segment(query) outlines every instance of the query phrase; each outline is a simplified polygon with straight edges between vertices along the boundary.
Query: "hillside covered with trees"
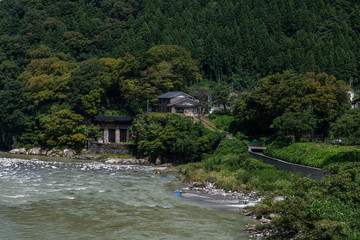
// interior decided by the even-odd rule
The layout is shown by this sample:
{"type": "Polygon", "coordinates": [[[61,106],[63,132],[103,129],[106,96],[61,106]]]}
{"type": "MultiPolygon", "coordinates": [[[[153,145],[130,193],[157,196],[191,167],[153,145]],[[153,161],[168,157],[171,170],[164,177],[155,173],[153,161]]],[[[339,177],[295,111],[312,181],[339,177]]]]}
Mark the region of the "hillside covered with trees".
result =
{"type": "Polygon", "coordinates": [[[94,58],[121,58],[127,53],[136,56],[157,45],[178,45],[191,52],[192,57],[199,63],[200,72],[205,79],[231,83],[237,88],[252,88],[259,78],[285,70],[290,70],[298,73],[313,72],[325,72],[348,82],[353,77],[356,88],[360,83],[359,75],[360,57],[358,53],[360,49],[360,7],[357,0],[322,0],[318,1],[306,0],[302,1],[286,0],[227,0],[223,1],[197,0],[192,1],[182,0],[106,0],[102,1],[88,0],[69,1],[41,0],[2,0],[0,4],[0,64],[1,88],[8,79],[14,79],[21,73],[33,58],[41,57],[41,53],[34,51],[43,45],[49,48],[64,59],[80,62],[94,58]]]}
{"type": "MultiPolygon", "coordinates": [[[[334,88],[332,75],[345,82],[340,87],[342,93],[348,89],[345,85],[352,79],[354,89],[360,87],[358,72],[360,65],[360,32],[360,5],[354,0],[289,1],[281,0],[230,0],[220,1],[198,0],[193,1],[177,0],[164,1],[136,0],[106,0],[102,1],[86,0],[73,1],[37,0],[1,0],[0,8],[0,146],[9,147],[14,140],[24,145],[31,144],[78,146],[93,131],[84,127],[94,115],[136,115],[146,110],[146,100],[168,91],[186,90],[199,84],[208,86],[229,85],[238,90],[253,89],[260,79],[277,80],[275,73],[298,74],[327,72],[326,82],[323,94],[334,88]]],[[[272,106],[266,106],[269,116],[264,118],[253,115],[251,121],[262,120],[265,128],[272,126],[279,129],[286,125],[283,118],[289,119],[287,115],[282,118],[276,118],[293,111],[303,110],[310,105],[315,107],[312,116],[326,120],[316,126],[310,122],[309,126],[316,129],[325,128],[346,110],[345,99],[335,99],[341,102],[334,113],[331,109],[318,109],[314,101],[328,99],[315,96],[316,90],[322,88],[321,84],[304,90],[304,94],[311,96],[304,102],[299,102],[300,107],[291,109],[279,108],[274,112],[272,106]]],[[[237,109],[247,111],[241,107],[250,106],[253,95],[249,95],[244,104],[237,105],[237,109]]],[[[318,81],[318,77],[304,77],[299,80],[309,83],[318,81]]],[[[239,113],[237,120],[246,121],[239,113]]],[[[297,118],[294,114],[289,117],[297,118]]]]}

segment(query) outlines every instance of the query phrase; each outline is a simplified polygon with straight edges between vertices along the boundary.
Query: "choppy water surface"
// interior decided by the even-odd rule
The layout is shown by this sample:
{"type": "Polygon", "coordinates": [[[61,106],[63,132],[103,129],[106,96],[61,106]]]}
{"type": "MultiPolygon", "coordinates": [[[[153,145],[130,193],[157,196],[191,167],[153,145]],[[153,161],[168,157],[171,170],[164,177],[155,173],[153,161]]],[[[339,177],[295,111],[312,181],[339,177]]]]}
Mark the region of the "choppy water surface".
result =
{"type": "Polygon", "coordinates": [[[158,239],[245,239],[244,226],[250,220],[236,212],[223,210],[188,200],[174,194],[175,190],[180,189],[183,185],[173,174],[163,175],[153,175],[151,167],[138,167],[134,168],[94,163],[58,162],[48,162],[32,161],[24,163],[24,160],[11,160],[7,158],[0,158],[0,239],[158,239]]]}

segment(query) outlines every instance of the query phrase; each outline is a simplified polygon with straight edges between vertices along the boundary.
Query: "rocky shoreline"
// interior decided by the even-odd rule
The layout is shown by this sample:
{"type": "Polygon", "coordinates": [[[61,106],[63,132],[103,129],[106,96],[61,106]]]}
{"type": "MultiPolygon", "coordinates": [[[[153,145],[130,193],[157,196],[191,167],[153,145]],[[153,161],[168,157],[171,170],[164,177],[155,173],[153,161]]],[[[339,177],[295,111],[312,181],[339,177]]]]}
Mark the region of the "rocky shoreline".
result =
{"type": "Polygon", "coordinates": [[[103,162],[109,164],[132,165],[151,165],[151,163],[146,159],[127,158],[123,158],[111,157],[103,159],[101,155],[94,155],[88,154],[86,149],[83,149],[79,155],[76,151],[69,149],[62,149],[64,150],[56,149],[46,150],[39,147],[35,147],[28,150],[24,148],[13,149],[8,153],[14,154],[31,155],[38,156],[57,157],[73,159],[86,160],[91,160],[103,162]]]}
{"type": "Polygon", "coordinates": [[[230,199],[237,200],[237,205],[242,208],[250,206],[253,206],[264,198],[261,196],[256,192],[250,192],[246,193],[244,192],[240,192],[224,191],[226,190],[216,188],[213,183],[208,182],[204,184],[196,182],[192,182],[187,184],[188,186],[184,188],[181,189],[182,194],[187,193],[196,192],[206,194],[212,196],[219,196],[230,199]]]}
{"type": "Polygon", "coordinates": [[[11,169],[15,170],[20,168],[31,169],[37,168],[48,169],[57,169],[61,167],[65,167],[69,165],[74,166],[82,171],[100,170],[104,170],[111,173],[115,173],[117,171],[147,171],[155,174],[154,170],[158,170],[162,171],[166,170],[166,167],[150,167],[138,165],[123,165],[111,164],[100,162],[75,162],[77,163],[72,162],[46,161],[39,160],[35,158],[33,159],[8,158],[0,158],[0,169],[3,173],[11,170],[11,169]]]}
{"type": "MultiPolygon", "coordinates": [[[[279,233],[279,231],[270,227],[265,227],[266,225],[271,226],[271,221],[279,215],[272,213],[266,216],[257,216],[247,208],[254,206],[264,198],[264,197],[254,191],[250,192],[234,192],[216,188],[213,183],[208,182],[204,184],[197,182],[189,182],[187,187],[181,189],[180,192],[181,196],[188,198],[198,198],[202,201],[207,202],[222,204],[226,204],[228,206],[232,206],[236,207],[239,212],[244,215],[252,218],[258,221],[258,224],[252,224],[246,225],[247,231],[249,234],[249,239],[263,239],[275,234],[279,233]],[[201,196],[195,197],[197,196],[193,194],[202,194],[212,196],[210,200],[206,197],[201,196]]],[[[276,197],[273,201],[278,201],[282,200],[282,197],[276,197]]]]}

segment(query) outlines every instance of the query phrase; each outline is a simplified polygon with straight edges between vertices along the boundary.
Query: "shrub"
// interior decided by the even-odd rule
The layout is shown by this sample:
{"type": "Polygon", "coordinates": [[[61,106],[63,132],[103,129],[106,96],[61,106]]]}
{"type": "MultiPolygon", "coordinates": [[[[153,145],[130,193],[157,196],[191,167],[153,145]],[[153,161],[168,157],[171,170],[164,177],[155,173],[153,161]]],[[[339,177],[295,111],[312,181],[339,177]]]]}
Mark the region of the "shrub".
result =
{"type": "Polygon", "coordinates": [[[167,113],[169,114],[148,114],[140,116],[133,121],[132,131],[136,136],[136,143],[139,154],[151,157],[153,159],[159,156],[161,156],[167,161],[175,163],[183,163],[197,161],[202,159],[203,154],[212,152],[221,140],[221,134],[207,129],[199,122],[194,122],[192,118],[188,117],[183,117],[177,114],[167,113]]]}
{"type": "Polygon", "coordinates": [[[229,128],[231,124],[235,119],[233,116],[222,114],[212,114],[210,119],[216,126],[218,128],[225,131],[229,131],[229,128]]]}
{"type": "Polygon", "coordinates": [[[360,120],[359,122],[360,114],[360,110],[359,108],[355,108],[350,110],[337,119],[335,123],[332,124],[331,130],[331,134],[335,137],[340,138],[342,139],[344,144],[353,145],[355,145],[360,144],[360,120]]]}
{"type": "Polygon", "coordinates": [[[223,155],[230,153],[237,154],[248,154],[247,146],[247,142],[245,141],[240,141],[232,139],[225,139],[221,141],[218,147],[215,151],[214,153],[216,154],[223,155]]]}
{"type": "Polygon", "coordinates": [[[359,197],[360,189],[359,185],[360,167],[360,163],[348,163],[341,166],[330,166],[334,171],[333,175],[327,176],[323,181],[319,182],[306,178],[297,179],[297,183],[287,188],[285,200],[275,204],[275,212],[279,213],[281,217],[274,219],[273,224],[278,227],[289,231],[286,239],[296,235],[300,239],[358,239],[360,235],[360,218],[359,197]]]}

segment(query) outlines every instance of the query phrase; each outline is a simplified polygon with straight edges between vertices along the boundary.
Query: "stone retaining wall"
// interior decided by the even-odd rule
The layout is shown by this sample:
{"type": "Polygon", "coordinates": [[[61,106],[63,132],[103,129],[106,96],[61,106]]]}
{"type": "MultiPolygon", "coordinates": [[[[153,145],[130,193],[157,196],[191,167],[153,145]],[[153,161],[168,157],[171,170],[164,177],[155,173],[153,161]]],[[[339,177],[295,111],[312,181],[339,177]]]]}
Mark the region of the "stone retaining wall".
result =
{"type": "Polygon", "coordinates": [[[128,154],[134,152],[135,148],[135,145],[126,144],[112,143],[105,144],[97,143],[89,143],[88,148],[88,153],[101,154],[128,154]]]}
{"type": "Polygon", "coordinates": [[[280,170],[284,170],[295,173],[299,173],[299,172],[305,177],[309,177],[316,180],[320,181],[323,178],[324,174],[322,170],[322,169],[311,167],[301,165],[292,163],[286,162],[282,160],[274,158],[261,154],[255,153],[250,151],[250,156],[253,158],[261,160],[266,163],[274,166],[278,169],[280,170]]]}

